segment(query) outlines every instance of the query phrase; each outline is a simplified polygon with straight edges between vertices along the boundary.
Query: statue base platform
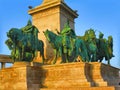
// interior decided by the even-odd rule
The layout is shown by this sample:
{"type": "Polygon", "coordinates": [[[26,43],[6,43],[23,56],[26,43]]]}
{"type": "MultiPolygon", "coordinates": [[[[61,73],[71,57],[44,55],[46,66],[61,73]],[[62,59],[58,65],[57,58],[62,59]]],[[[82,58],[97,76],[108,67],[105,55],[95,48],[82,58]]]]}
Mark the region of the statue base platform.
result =
{"type": "Polygon", "coordinates": [[[7,68],[0,70],[0,90],[120,90],[119,84],[120,82],[119,71],[120,70],[111,66],[96,62],[92,63],[84,63],[80,62],[72,63],[59,64],[55,65],[42,65],[38,63],[34,63],[32,64],[25,62],[18,62],[14,64],[13,67],[7,68]]]}
{"type": "Polygon", "coordinates": [[[52,88],[46,89],[48,88],[40,89],[38,90],[120,90],[120,87],[108,86],[106,87],[74,87],[60,88],[52,88]]]}

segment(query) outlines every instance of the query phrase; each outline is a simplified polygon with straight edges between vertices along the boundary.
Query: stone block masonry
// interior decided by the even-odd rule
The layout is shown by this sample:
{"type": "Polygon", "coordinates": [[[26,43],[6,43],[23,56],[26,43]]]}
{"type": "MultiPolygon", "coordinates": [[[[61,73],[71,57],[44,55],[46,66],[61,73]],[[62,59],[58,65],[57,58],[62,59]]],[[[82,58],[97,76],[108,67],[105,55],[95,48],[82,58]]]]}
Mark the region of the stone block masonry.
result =
{"type": "Polygon", "coordinates": [[[119,90],[120,88],[115,86],[119,86],[120,79],[119,78],[119,69],[112,67],[111,66],[96,62],[94,63],[87,63],[78,62],[74,63],[69,63],[54,65],[45,65],[43,66],[38,64],[31,66],[30,64],[22,65],[26,63],[21,63],[22,64],[21,67],[19,63],[19,66],[18,63],[14,65],[15,66],[9,68],[5,68],[0,71],[0,90],[119,90]]]}

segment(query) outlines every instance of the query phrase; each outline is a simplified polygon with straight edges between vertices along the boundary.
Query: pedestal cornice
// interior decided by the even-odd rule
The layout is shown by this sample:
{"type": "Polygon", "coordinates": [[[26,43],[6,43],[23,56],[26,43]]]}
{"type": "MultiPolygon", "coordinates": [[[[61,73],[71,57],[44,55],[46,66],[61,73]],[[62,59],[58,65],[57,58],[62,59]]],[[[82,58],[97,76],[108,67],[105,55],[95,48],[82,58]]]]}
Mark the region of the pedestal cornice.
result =
{"type": "Polygon", "coordinates": [[[65,9],[69,12],[72,14],[70,15],[73,15],[76,19],[78,16],[78,14],[68,6],[63,2],[53,1],[52,3],[52,1],[49,3],[44,3],[41,5],[29,10],[28,12],[30,15],[34,15],[32,14],[36,13],[40,11],[43,11],[47,9],[59,6],[64,8],[65,9]]]}

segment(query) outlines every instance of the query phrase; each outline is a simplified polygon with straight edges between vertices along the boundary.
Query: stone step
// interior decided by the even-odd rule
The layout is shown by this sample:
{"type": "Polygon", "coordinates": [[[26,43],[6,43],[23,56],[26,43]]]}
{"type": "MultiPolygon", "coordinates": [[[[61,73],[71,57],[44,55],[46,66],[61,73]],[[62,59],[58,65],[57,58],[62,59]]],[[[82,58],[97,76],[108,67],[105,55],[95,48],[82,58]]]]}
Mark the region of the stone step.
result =
{"type": "Polygon", "coordinates": [[[40,90],[120,90],[120,87],[109,86],[107,87],[74,87],[60,88],[40,88],[40,90]]]}
{"type": "Polygon", "coordinates": [[[97,87],[100,86],[108,86],[107,82],[103,81],[105,82],[93,82],[95,87],[96,85],[97,87]]]}
{"type": "Polygon", "coordinates": [[[67,81],[63,80],[59,80],[61,81],[48,81],[44,83],[43,82],[43,86],[50,88],[55,87],[55,88],[68,87],[72,87],[70,86],[77,87],[75,86],[84,87],[91,87],[91,83],[83,80],[84,81],[78,80],[65,80],[67,81]]]}

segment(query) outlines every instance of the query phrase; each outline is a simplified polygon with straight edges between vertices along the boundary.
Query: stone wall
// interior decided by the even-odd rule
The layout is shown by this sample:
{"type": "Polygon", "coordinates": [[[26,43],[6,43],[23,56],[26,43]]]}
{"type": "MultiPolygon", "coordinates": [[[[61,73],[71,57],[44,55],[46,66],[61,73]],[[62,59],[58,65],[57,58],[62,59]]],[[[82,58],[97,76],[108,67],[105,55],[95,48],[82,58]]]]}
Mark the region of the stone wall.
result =
{"type": "Polygon", "coordinates": [[[90,63],[91,67],[90,71],[91,69],[91,71],[90,75],[91,79],[94,83],[95,86],[98,86],[99,84],[99,86],[103,84],[105,85],[106,84],[108,86],[112,86],[119,85],[120,80],[119,73],[120,69],[113,67],[109,65],[104,64],[96,62],[92,62],[94,63],[90,63]]]}
{"type": "Polygon", "coordinates": [[[0,73],[0,90],[17,90],[18,89],[19,90],[20,87],[20,90],[27,90],[27,77],[26,79],[27,75],[26,71],[27,67],[20,67],[18,68],[6,68],[1,70],[0,73]]]}
{"type": "Polygon", "coordinates": [[[52,65],[47,66],[43,66],[43,69],[46,70],[44,78],[45,78],[43,83],[42,83],[44,87],[48,87],[50,88],[54,87],[58,88],[65,87],[74,87],[78,86],[85,87],[90,87],[91,85],[91,84],[88,80],[89,76],[88,76],[89,69],[88,71],[89,67],[89,64],[83,63],[68,63],[68,64],[52,65]],[[88,72],[86,72],[87,70],[88,72]]]}
{"type": "MultiPolygon", "coordinates": [[[[75,63],[69,63],[54,65],[45,65],[43,66],[39,64],[33,64],[33,66],[29,65],[31,64],[24,65],[14,64],[14,66],[9,68],[7,68],[0,70],[0,90],[40,90],[41,87],[41,90],[57,90],[55,89],[50,89],[53,88],[57,88],[62,90],[66,90],[65,88],[77,88],[73,90],[82,90],[81,88],[88,88],[83,90],[95,90],[93,87],[100,87],[98,90],[119,90],[120,88],[113,89],[116,87],[112,87],[109,89],[106,88],[110,88],[109,85],[110,86],[118,86],[120,81],[119,76],[119,69],[112,67],[111,66],[96,62],[97,63],[85,63],[77,62],[75,63]],[[107,89],[101,89],[100,88],[102,87],[107,89]],[[87,89],[89,88],[93,88],[94,89],[87,89]],[[80,89],[77,89],[78,88],[80,89]]],[[[69,89],[71,90],[73,89],[69,89]]]]}

